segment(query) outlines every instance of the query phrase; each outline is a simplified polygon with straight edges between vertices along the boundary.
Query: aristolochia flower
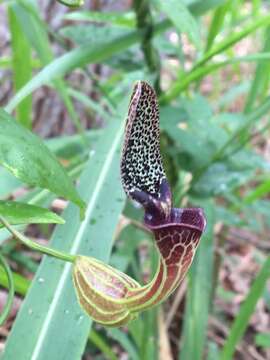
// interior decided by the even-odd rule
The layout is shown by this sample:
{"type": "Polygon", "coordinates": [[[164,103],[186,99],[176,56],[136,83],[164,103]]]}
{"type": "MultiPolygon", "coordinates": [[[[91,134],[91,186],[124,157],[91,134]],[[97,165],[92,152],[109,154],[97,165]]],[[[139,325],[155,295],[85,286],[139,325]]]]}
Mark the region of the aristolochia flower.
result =
{"type": "Polygon", "coordinates": [[[164,301],[177,287],[185,276],[192,261],[202,233],[205,227],[206,223],[202,209],[194,208],[173,208],[171,192],[162,163],[159,140],[159,113],[156,95],[151,86],[145,82],[139,81],[134,88],[129,107],[121,164],[121,178],[124,189],[128,196],[140,203],[145,209],[144,223],[153,232],[157,249],[160,255],[159,266],[153,279],[149,284],[142,286],[125,274],[93,258],[78,256],[75,261],[73,271],[73,278],[78,298],[82,307],[95,321],[107,326],[119,326],[125,324],[140,312],[164,301]]]}

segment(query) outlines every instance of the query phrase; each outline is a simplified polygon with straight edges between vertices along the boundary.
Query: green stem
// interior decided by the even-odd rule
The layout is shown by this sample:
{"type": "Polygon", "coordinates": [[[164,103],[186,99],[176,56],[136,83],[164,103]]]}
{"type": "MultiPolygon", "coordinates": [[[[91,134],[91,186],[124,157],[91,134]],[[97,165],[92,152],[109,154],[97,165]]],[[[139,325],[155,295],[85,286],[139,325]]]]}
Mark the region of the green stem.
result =
{"type": "Polygon", "coordinates": [[[141,42],[141,46],[147,66],[151,74],[155,75],[155,82],[154,86],[157,92],[160,93],[160,63],[158,54],[152,43],[152,39],[154,34],[154,25],[151,13],[150,5],[148,0],[134,0],[134,9],[136,13],[137,25],[138,30],[142,32],[141,42]]]}
{"type": "Polygon", "coordinates": [[[6,320],[10,312],[12,305],[14,297],[14,283],[12,273],[8,264],[0,252],[0,262],[6,274],[8,281],[8,292],[9,290],[7,301],[0,316],[0,325],[1,327],[6,320]]]}
{"type": "Polygon", "coordinates": [[[61,260],[73,263],[75,261],[76,257],[76,256],[59,251],[39,244],[34,242],[13,228],[6,220],[6,219],[1,216],[0,215],[0,220],[3,224],[15,238],[21,242],[26,246],[34,250],[40,251],[42,253],[56,258],[61,260]]]}

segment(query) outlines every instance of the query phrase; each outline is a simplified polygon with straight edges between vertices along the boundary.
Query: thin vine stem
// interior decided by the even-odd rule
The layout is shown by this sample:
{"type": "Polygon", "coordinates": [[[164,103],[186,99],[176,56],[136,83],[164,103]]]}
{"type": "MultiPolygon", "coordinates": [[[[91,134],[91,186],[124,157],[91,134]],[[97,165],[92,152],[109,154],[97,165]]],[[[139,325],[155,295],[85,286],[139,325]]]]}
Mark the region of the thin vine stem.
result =
{"type": "Polygon", "coordinates": [[[14,237],[26,246],[32,249],[33,250],[39,251],[44,254],[55,257],[56,258],[65,261],[69,262],[74,263],[76,256],[53,249],[49,247],[44,246],[34,242],[16,230],[8,223],[6,219],[1,216],[0,215],[0,220],[2,223],[9,231],[14,237]]]}
{"type": "Polygon", "coordinates": [[[2,265],[7,277],[8,283],[8,296],[7,301],[0,316],[0,326],[2,326],[5,322],[8,317],[12,307],[14,296],[15,291],[14,284],[13,276],[10,268],[9,265],[1,253],[0,254],[0,264],[2,265]]]}

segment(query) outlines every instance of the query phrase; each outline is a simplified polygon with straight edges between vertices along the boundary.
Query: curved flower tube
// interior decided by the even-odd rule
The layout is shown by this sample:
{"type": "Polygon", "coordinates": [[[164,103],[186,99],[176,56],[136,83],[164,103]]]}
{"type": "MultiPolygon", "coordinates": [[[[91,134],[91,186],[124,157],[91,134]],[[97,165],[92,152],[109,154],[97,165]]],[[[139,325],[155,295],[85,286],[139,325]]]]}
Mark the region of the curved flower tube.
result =
{"type": "Polygon", "coordinates": [[[146,82],[140,81],[135,86],[131,98],[125,132],[125,136],[121,162],[121,177],[123,187],[128,196],[141,204],[145,210],[144,221],[147,228],[153,233],[157,249],[160,255],[159,266],[153,279],[149,284],[142,286],[125,274],[93,258],[78,256],[75,261],[73,271],[73,279],[79,302],[88,315],[97,322],[107,326],[122,326],[135,317],[138,313],[162,302],[174,291],[183,279],[192,261],[201,236],[205,228],[206,222],[202,209],[194,208],[187,209],[173,208],[170,188],[162,164],[159,141],[159,112],[155,92],[146,82]]]}

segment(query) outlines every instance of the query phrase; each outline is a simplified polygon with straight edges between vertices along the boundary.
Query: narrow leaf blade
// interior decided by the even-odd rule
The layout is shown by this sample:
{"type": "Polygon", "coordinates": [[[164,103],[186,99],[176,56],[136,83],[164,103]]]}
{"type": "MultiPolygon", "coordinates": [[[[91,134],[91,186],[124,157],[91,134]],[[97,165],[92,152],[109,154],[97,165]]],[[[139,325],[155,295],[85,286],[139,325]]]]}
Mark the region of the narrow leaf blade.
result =
{"type": "Polygon", "coordinates": [[[173,23],[178,30],[182,33],[186,33],[195,46],[198,47],[200,46],[200,40],[199,29],[195,19],[185,5],[183,1],[179,0],[170,0],[164,1],[160,0],[160,7],[173,23]]]}
{"type": "MultiPolygon", "coordinates": [[[[51,258],[45,257],[42,262],[30,290],[18,315],[7,343],[3,359],[18,358],[22,360],[31,359],[36,360],[59,359],[77,359],[81,358],[89,333],[91,322],[82,311],[77,302],[71,278],[71,265],[51,258]]],[[[124,124],[121,114],[121,122],[116,118],[104,132],[96,146],[94,155],[90,158],[80,179],[79,190],[88,204],[86,210],[84,222],[80,223],[78,213],[71,203],[64,212],[63,216],[66,221],[65,225],[56,227],[50,245],[54,247],[73,254],[78,253],[95,257],[104,261],[108,261],[112,245],[114,231],[124,204],[124,194],[120,185],[119,172],[119,146],[124,124]]],[[[124,108],[127,109],[127,101],[124,108]]],[[[117,112],[123,114],[123,110],[117,112]]]]}
{"type": "MultiPolygon", "coordinates": [[[[31,49],[22,29],[11,5],[8,9],[9,20],[9,24],[11,35],[12,57],[12,61],[14,88],[15,92],[19,90],[23,86],[30,80],[32,75],[31,62],[31,49]]],[[[31,117],[32,99],[30,94],[18,106],[17,111],[17,115],[18,121],[25,126],[29,128],[31,127],[31,117]]]]}
{"type": "Polygon", "coordinates": [[[250,318],[253,313],[258,300],[262,295],[265,288],[266,283],[270,276],[270,256],[265,261],[251,288],[247,297],[240,309],[239,313],[234,322],[228,337],[226,341],[220,356],[220,360],[225,360],[233,358],[236,346],[243,336],[248,324],[250,318]]]}

